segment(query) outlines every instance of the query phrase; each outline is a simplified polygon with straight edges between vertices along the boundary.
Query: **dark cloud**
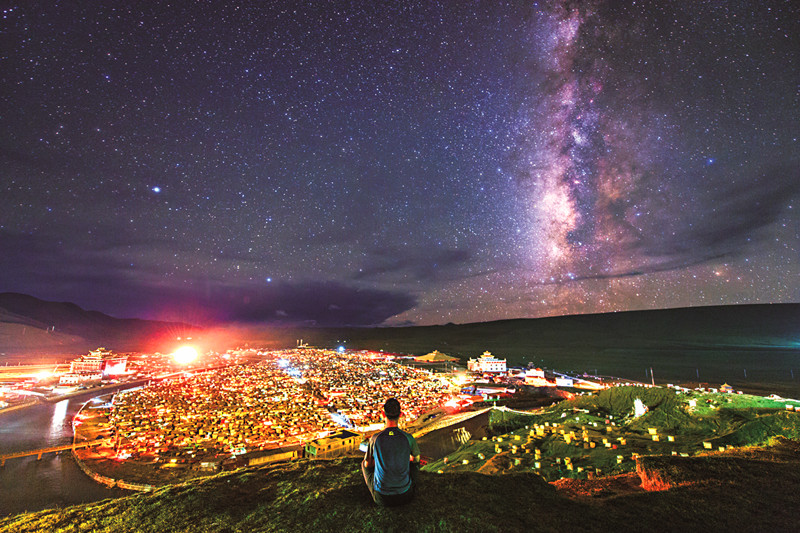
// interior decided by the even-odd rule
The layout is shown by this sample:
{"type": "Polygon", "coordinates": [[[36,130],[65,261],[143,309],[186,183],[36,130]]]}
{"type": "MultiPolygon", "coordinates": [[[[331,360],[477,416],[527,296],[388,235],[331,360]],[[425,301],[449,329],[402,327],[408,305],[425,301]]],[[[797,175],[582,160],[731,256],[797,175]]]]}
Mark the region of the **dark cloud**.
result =
{"type": "Polygon", "coordinates": [[[334,282],[311,282],[307,283],[278,283],[273,286],[260,288],[238,287],[226,293],[223,287],[214,295],[214,306],[226,321],[247,322],[263,322],[302,323],[323,326],[333,326],[350,325],[363,326],[380,324],[389,318],[410,309],[416,305],[416,300],[411,294],[382,290],[357,288],[334,282]]]}
{"type": "Polygon", "coordinates": [[[198,323],[221,321],[262,323],[308,324],[330,326],[355,325],[359,326],[376,325],[415,306],[417,300],[411,294],[386,290],[364,289],[337,282],[281,282],[256,284],[207,279],[177,280],[125,264],[107,244],[66,249],[57,239],[0,232],[0,250],[15,250],[14,254],[0,254],[0,270],[6,274],[0,291],[24,292],[34,285],[39,289],[33,295],[44,299],[74,302],[88,309],[96,309],[101,302],[103,310],[119,317],[133,316],[198,323]]]}
{"type": "Polygon", "coordinates": [[[391,247],[375,248],[367,252],[367,257],[360,267],[359,271],[353,278],[358,279],[373,279],[407,275],[416,280],[425,281],[437,280],[442,278],[461,277],[458,273],[461,268],[469,264],[473,259],[473,255],[469,250],[435,247],[414,247],[409,246],[399,248],[391,247]]]}
{"type": "Polygon", "coordinates": [[[671,260],[659,262],[653,262],[636,267],[632,269],[623,269],[594,274],[577,274],[571,273],[564,276],[554,277],[542,281],[536,284],[541,286],[556,285],[561,285],[588,280],[606,280],[637,277],[638,276],[660,272],[666,272],[680,270],[693,266],[706,263],[710,261],[723,259],[728,256],[724,253],[716,256],[704,256],[691,261],[685,259],[671,260]]]}
{"type": "MultiPolygon", "coordinates": [[[[694,194],[692,209],[671,210],[661,213],[668,218],[654,218],[654,226],[645,229],[631,250],[626,250],[644,259],[654,258],[656,264],[672,265],[676,268],[724,256],[738,256],[747,252],[752,242],[762,241],[764,230],[775,223],[791,202],[796,200],[800,192],[800,167],[796,164],[786,164],[743,175],[736,176],[722,168],[715,174],[711,174],[690,189],[694,194]]],[[[653,263],[645,261],[642,266],[646,268],[652,268],[653,263]]]]}
{"type": "Polygon", "coordinates": [[[637,228],[629,223],[618,223],[615,244],[593,250],[589,255],[596,263],[605,263],[609,267],[599,270],[588,263],[575,266],[572,271],[542,279],[539,285],[555,285],[590,280],[602,280],[634,277],[651,273],[677,271],[701,264],[723,261],[731,261],[749,254],[757,253],[789,206],[800,197],[800,166],[793,164],[774,166],[762,171],[734,176],[722,169],[714,174],[709,174],[692,187],[692,209],[680,209],[670,205],[670,198],[654,197],[649,190],[606,207],[615,220],[623,220],[629,205],[640,205],[642,210],[649,210],[653,216],[643,219],[637,228]]]}

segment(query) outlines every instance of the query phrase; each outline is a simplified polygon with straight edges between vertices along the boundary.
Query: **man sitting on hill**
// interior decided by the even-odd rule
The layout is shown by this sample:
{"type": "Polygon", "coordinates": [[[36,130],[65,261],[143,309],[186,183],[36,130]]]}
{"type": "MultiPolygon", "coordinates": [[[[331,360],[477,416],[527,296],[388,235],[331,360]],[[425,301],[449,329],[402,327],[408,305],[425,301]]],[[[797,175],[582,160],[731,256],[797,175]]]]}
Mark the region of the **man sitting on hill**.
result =
{"type": "Polygon", "coordinates": [[[370,438],[368,448],[361,468],[366,483],[375,502],[382,506],[391,506],[407,503],[413,498],[419,469],[420,451],[414,437],[398,428],[398,420],[401,415],[400,402],[395,398],[390,398],[384,403],[385,429],[370,438]]]}

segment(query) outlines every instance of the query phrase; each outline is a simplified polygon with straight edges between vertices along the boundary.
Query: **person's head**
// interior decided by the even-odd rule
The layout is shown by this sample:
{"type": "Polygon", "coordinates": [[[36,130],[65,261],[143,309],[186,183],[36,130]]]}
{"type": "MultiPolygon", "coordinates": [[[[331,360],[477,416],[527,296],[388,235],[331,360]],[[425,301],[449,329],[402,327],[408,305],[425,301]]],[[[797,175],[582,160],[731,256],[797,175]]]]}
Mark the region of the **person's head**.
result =
{"type": "Polygon", "coordinates": [[[401,414],[401,409],[399,401],[395,398],[389,398],[384,404],[383,408],[384,414],[387,420],[395,421],[398,420],[401,414]]]}

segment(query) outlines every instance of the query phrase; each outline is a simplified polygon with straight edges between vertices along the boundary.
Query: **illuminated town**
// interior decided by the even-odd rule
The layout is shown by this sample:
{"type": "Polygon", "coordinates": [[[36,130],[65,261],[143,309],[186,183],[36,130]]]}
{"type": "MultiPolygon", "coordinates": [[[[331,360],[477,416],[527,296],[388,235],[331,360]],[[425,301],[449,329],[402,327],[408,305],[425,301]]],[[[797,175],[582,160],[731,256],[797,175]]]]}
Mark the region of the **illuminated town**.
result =
{"type": "Polygon", "coordinates": [[[337,351],[304,349],[265,353],[261,362],[201,372],[185,377],[160,381],[150,386],[115,395],[109,422],[116,435],[115,447],[120,458],[152,459],[177,455],[182,451],[192,457],[216,458],[297,444],[327,436],[343,428],[367,431],[381,426],[380,404],[387,395],[401,398],[408,419],[413,420],[423,413],[440,406],[453,396],[450,384],[426,371],[398,364],[388,358],[362,353],[342,353],[337,351]]]}
{"type": "Polygon", "coordinates": [[[1,368],[3,412],[55,401],[65,415],[69,397],[82,397],[80,409],[64,421],[71,426],[72,443],[2,455],[2,466],[9,460],[69,451],[76,466],[96,488],[148,492],[177,483],[235,471],[251,472],[257,469],[307,468],[317,460],[343,459],[343,465],[364,454],[367,440],[384,427],[381,406],[387,397],[398,397],[403,409],[400,425],[423,444],[422,471],[429,474],[489,474],[530,473],[565,490],[581,490],[582,482],[615,483],[637,475],[643,460],[655,457],[690,458],[709,453],[735,453],[735,449],[772,438],[774,426],[794,434],[800,431],[800,400],[745,395],[729,386],[688,388],[675,385],[660,386],[607,376],[558,372],[532,364],[509,367],[507,358],[485,351],[478,356],[459,359],[437,351],[419,356],[379,351],[317,348],[299,342],[292,349],[271,350],[248,345],[221,353],[202,350],[181,338],[171,353],[116,353],[102,347],[46,370],[34,365],[1,368]],[[758,410],[756,425],[726,419],[727,410],[758,410]]]}
{"type": "MultiPolygon", "coordinates": [[[[664,394],[674,395],[677,411],[669,416],[709,417],[725,404],[773,409],[772,418],[800,409],[800,403],[776,397],[767,399],[738,394],[729,385],[692,389],[669,385],[670,392],[651,384],[604,376],[567,374],[533,365],[509,367],[506,360],[487,351],[465,362],[437,351],[420,356],[362,350],[312,348],[299,341],[293,349],[270,350],[247,346],[220,353],[202,352],[181,338],[177,347],[171,354],[115,353],[102,347],[45,371],[37,365],[2,368],[1,408],[7,410],[78,395],[93,394],[72,419],[73,445],[28,452],[37,456],[70,448],[77,466],[95,481],[106,486],[141,491],[225,470],[303,459],[328,459],[363,454],[365,441],[383,427],[381,406],[386,397],[398,397],[403,407],[402,427],[418,438],[433,434],[423,461],[431,472],[476,470],[487,473],[501,473],[500,464],[534,471],[548,481],[632,470],[641,454],[689,456],[710,449],[729,450],[735,441],[714,441],[713,432],[688,436],[667,427],[647,424],[648,404],[658,409],[664,394]],[[610,411],[590,399],[606,392],[633,404],[633,411],[610,411]],[[491,431],[492,420],[505,419],[506,415],[525,418],[512,433],[491,431]],[[438,439],[445,447],[430,444],[438,439]]],[[[795,424],[790,416],[778,424],[795,424]]]]}
{"type": "MultiPolygon", "coordinates": [[[[86,465],[112,460],[116,465],[155,465],[204,471],[304,457],[331,457],[355,453],[363,440],[383,426],[380,406],[386,397],[396,397],[403,403],[405,427],[418,430],[435,421],[438,428],[459,421],[458,413],[477,410],[482,402],[509,399],[523,387],[585,389],[604,388],[602,383],[550,373],[538,368],[507,368],[506,359],[498,359],[487,352],[467,363],[467,370],[455,363],[459,360],[436,351],[419,357],[379,352],[312,348],[299,342],[295,349],[263,350],[250,347],[201,354],[189,344],[181,344],[172,354],[118,354],[102,347],[47,370],[35,365],[3,368],[0,408],[11,409],[95,390],[97,401],[88,403],[74,419],[75,443],[96,442],[100,445],[74,451],[80,466],[99,481],[109,480],[86,465]]],[[[158,472],[152,468],[147,474],[134,476],[139,480],[158,480],[158,472]]]]}

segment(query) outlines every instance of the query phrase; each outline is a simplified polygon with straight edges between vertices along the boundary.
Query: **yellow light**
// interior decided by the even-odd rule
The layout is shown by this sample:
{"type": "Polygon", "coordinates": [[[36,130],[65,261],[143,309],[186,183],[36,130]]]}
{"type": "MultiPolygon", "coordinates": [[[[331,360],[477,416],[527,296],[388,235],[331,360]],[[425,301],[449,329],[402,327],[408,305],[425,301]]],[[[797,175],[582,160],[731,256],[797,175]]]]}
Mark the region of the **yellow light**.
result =
{"type": "Polygon", "coordinates": [[[192,362],[198,357],[198,353],[193,347],[189,346],[183,346],[175,351],[173,354],[173,357],[176,363],[184,365],[188,364],[192,362]]]}

